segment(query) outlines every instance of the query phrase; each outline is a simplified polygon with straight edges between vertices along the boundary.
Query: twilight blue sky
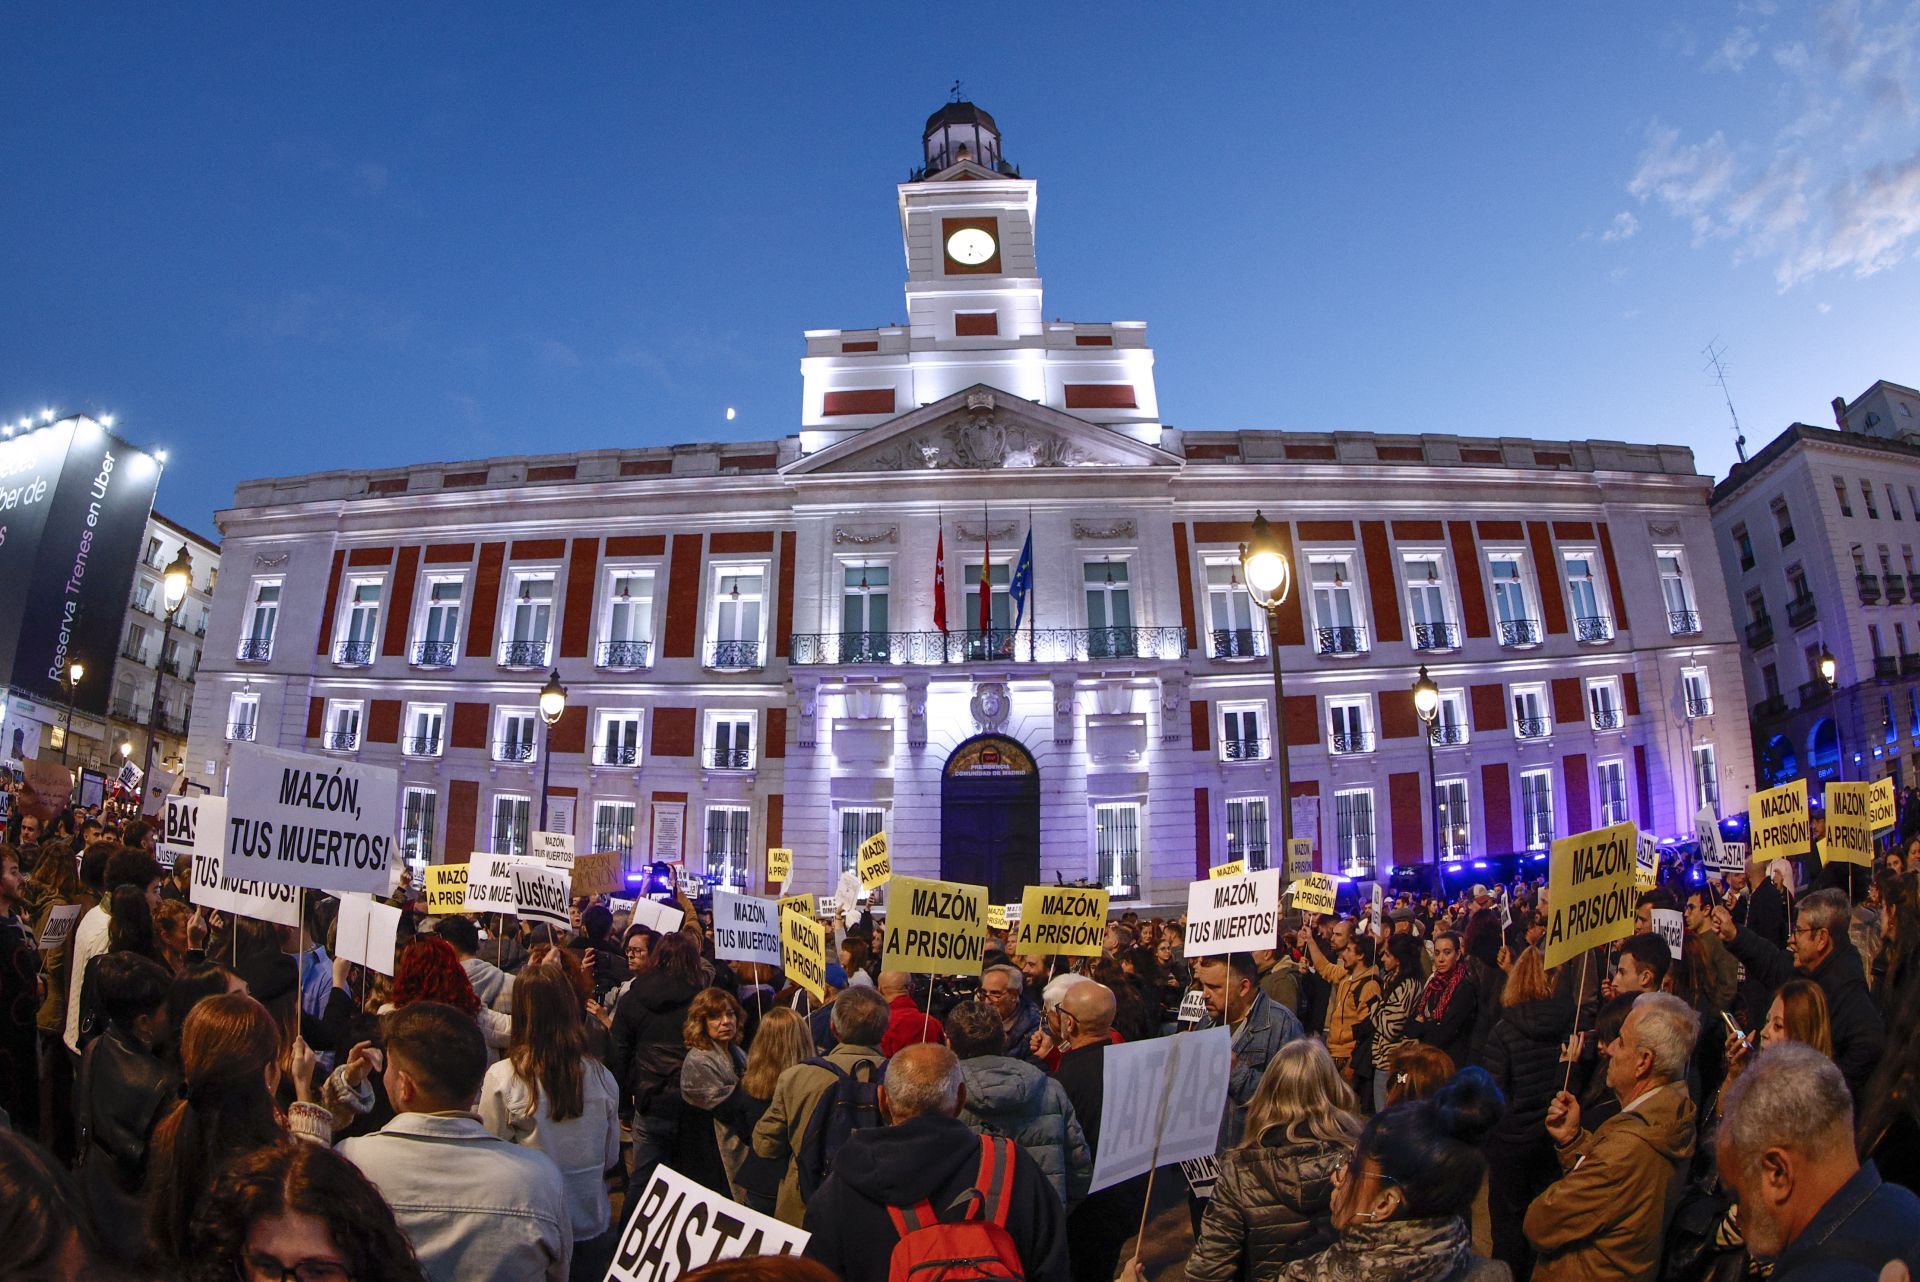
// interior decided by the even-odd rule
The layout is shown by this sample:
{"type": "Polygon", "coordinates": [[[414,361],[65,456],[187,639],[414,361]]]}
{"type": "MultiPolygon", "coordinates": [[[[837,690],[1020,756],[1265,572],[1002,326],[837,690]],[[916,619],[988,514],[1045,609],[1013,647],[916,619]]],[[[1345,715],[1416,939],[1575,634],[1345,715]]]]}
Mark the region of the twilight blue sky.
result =
{"type": "Polygon", "coordinates": [[[1733,457],[1726,408],[1701,367],[1710,338],[1726,345],[1734,397],[1755,449],[1791,419],[1827,423],[1829,399],[1920,371],[1920,2],[1720,3],[1189,6],[1185,5],[10,5],[0,12],[0,417],[45,407],[112,412],[130,439],[172,450],[160,509],[203,530],[246,477],[496,454],[787,435],[797,427],[802,329],[900,321],[903,277],[893,187],[916,161],[920,125],[956,77],[1006,130],[1006,155],[1041,183],[1039,245],[1050,317],[1148,320],[1164,419],[1177,427],[1417,430],[1682,442],[1717,474],[1733,457]]]}

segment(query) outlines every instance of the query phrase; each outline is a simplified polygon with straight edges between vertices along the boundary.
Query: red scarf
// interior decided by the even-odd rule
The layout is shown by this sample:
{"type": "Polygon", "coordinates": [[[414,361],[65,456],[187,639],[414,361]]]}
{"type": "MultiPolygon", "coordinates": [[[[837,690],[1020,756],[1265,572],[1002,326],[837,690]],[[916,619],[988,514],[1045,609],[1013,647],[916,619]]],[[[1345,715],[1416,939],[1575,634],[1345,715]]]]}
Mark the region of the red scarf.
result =
{"type": "Polygon", "coordinates": [[[1429,979],[1420,999],[1421,1018],[1436,1022],[1444,1018],[1446,1011],[1456,992],[1466,971],[1466,958],[1458,958],[1451,969],[1444,974],[1437,972],[1429,979]]]}

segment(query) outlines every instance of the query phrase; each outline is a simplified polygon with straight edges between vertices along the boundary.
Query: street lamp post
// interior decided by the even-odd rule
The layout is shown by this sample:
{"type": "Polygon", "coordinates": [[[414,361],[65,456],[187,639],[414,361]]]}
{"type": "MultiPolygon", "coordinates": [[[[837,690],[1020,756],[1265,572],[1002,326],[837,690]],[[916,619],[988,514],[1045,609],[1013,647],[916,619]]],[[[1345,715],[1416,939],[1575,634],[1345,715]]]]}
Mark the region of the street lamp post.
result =
{"type": "Polygon", "coordinates": [[[175,615],[191,584],[192,564],[184,543],[163,573],[162,586],[164,615],[163,632],[156,664],[155,686],[147,720],[145,748],[140,788],[144,797],[151,771],[157,734],[157,724],[163,684],[166,674],[167,650],[175,615]]]}
{"type": "Polygon", "coordinates": [[[561,684],[556,667],[552,672],[548,680],[539,693],[538,710],[545,727],[542,748],[543,763],[540,817],[540,830],[545,832],[548,816],[548,796],[551,767],[551,732],[565,711],[568,690],[561,684]]]}
{"type": "Polygon", "coordinates": [[[1284,693],[1277,608],[1287,600],[1291,585],[1291,566],[1280,539],[1260,512],[1256,511],[1248,542],[1239,546],[1242,580],[1250,599],[1265,612],[1274,691],[1273,751],[1278,770],[1280,801],[1279,825],[1282,860],[1290,860],[1292,832],[1289,759],[1284,723],[1284,693]]]}
{"type": "Polygon", "coordinates": [[[74,707],[78,684],[84,676],[85,668],[83,661],[76,659],[69,663],[67,670],[67,695],[65,721],[64,725],[61,758],[63,764],[67,763],[71,738],[74,707]]]}
{"type": "Polygon", "coordinates": [[[1446,844],[1442,834],[1441,814],[1434,751],[1434,728],[1440,704],[1440,690],[1429,676],[1426,666],[1422,664],[1411,692],[1415,709],[1423,723],[1423,735],[1425,739],[1435,844],[1435,864],[1439,863],[1446,844]]]}
{"type": "Polygon", "coordinates": [[[1833,722],[1836,746],[1836,765],[1839,781],[1844,782],[1846,778],[1844,741],[1837,709],[1837,663],[1832,651],[1824,646],[1816,659],[1816,667],[1828,690],[1830,718],[1833,722]]]}

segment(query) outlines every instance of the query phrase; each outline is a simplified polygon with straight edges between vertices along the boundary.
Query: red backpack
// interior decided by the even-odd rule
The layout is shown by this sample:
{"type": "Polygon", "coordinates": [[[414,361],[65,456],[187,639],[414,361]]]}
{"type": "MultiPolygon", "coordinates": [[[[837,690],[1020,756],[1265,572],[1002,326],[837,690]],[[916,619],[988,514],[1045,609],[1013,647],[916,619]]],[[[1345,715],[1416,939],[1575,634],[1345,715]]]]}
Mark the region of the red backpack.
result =
{"type": "Polygon", "coordinates": [[[899,1237],[890,1257],[889,1282],[965,1282],[982,1279],[1023,1281],[1025,1275],[1017,1247],[1006,1230],[1016,1153],[1010,1139],[981,1136],[981,1161],[975,1184],[956,1198],[943,1217],[925,1200],[912,1207],[887,1208],[899,1237]]]}

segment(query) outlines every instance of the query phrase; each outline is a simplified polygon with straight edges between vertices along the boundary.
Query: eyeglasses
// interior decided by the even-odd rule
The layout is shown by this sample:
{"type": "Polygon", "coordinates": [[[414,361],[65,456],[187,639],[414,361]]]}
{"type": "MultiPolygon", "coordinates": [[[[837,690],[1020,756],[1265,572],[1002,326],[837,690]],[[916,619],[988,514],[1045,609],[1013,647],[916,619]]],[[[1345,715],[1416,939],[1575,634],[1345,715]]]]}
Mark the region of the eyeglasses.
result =
{"type": "Polygon", "coordinates": [[[240,1282],[352,1282],[352,1274],[343,1264],[328,1260],[303,1260],[291,1266],[287,1266],[274,1256],[260,1253],[251,1253],[236,1263],[236,1275],[240,1282]]]}
{"type": "MultiPolygon", "coordinates": [[[[1341,1159],[1331,1172],[1331,1177],[1334,1183],[1343,1184],[1348,1177],[1350,1169],[1353,1163],[1353,1155],[1349,1154],[1341,1159]]],[[[1399,1186],[1400,1182],[1377,1171],[1373,1174],[1376,1182],[1388,1185],[1399,1186]]]]}

